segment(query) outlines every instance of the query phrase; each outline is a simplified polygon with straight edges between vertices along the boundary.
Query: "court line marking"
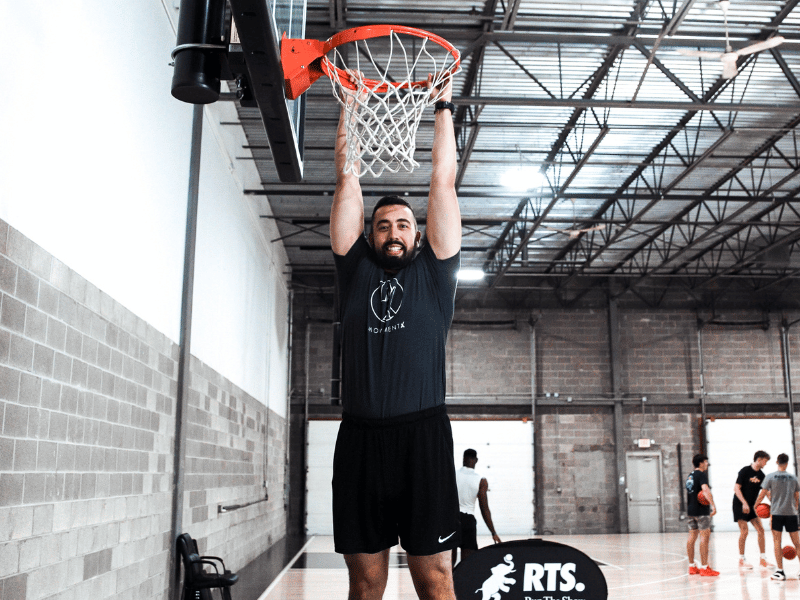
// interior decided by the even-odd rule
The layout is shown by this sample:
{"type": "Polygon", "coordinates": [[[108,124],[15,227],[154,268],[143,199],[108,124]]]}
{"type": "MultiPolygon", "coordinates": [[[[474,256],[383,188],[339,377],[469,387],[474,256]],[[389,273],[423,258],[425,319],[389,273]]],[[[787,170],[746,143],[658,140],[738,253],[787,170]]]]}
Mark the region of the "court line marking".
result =
{"type": "Polygon", "coordinates": [[[612,587],[614,588],[608,587],[609,591],[613,589],[615,590],[633,588],[637,587],[650,586],[655,584],[662,583],[679,579],[688,578],[688,574],[685,573],[675,577],[657,580],[634,584],[612,587]]]}
{"type": "Polygon", "coordinates": [[[590,555],[588,555],[590,559],[594,561],[599,567],[607,567],[618,570],[622,571],[626,570],[622,567],[605,561],[601,561],[600,559],[595,558],[590,555]]]}
{"type": "MultiPolygon", "coordinates": [[[[623,551],[627,553],[635,552],[639,553],[644,552],[656,553],[670,555],[680,557],[680,560],[688,560],[685,554],[683,553],[649,547],[638,547],[630,545],[597,542],[596,544],[580,542],[585,546],[600,544],[603,549],[611,548],[623,551]]],[[[658,564],[663,564],[663,561],[659,561],[658,564]]],[[[581,548],[576,546],[579,551],[581,548]]]]}
{"type": "Polygon", "coordinates": [[[592,557],[594,561],[600,563],[599,566],[605,566],[622,569],[622,570],[634,568],[647,568],[655,566],[674,565],[683,563],[687,563],[687,570],[688,568],[688,559],[685,557],[667,561],[632,563],[628,563],[623,567],[618,567],[614,564],[607,561],[601,561],[592,557]]]}
{"type": "Polygon", "coordinates": [[[265,600],[281,580],[285,574],[292,566],[309,545],[315,538],[317,536],[311,536],[298,552],[293,557],[271,583],[258,598],[258,600],[265,600]]]}

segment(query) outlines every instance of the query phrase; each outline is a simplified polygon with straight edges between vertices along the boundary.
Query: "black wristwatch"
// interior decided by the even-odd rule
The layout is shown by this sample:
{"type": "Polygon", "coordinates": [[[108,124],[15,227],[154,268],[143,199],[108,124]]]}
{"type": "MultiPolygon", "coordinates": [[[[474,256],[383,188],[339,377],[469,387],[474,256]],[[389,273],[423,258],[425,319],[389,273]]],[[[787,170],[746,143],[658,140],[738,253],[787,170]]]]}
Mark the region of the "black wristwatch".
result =
{"type": "Polygon", "coordinates": [[[434,104],[434,112],[438,112],[440,110],[445,109],[449,109],[451,112],[451,114],[455,112],[455,104],[449,101],[439,101],[434,104]]]}

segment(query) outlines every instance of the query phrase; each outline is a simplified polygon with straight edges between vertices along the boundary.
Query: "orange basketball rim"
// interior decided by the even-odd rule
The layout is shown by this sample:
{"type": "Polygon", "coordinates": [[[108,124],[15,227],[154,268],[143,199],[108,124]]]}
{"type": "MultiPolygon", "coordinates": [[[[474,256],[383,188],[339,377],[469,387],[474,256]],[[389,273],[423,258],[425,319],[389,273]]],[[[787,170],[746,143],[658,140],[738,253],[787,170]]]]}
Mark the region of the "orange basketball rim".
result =
{"type": "MultiPolygon", "coordinates": [[[[343,85],[355,91],[357,87],[350,82],[348,74],[328,60],[327,55],[333,49],[344,44],[398,34],[404,34],[429,40],[441,46],[450,53],[454,62],[448,70],[451,75],[456,73],[460,67],[460,53],[450,42],[435,34],[421,29],[397,25],[373,25],[344,30],[332,36],[325,42],[311,39],[287,39],[285,32],[281,41],[281,60],[284,76],[285,91],[287,99],[295,99],[302,95],[320,76],[335,72],[343,85]]],[[[426,86],[426,79],[413,82],[406,80],[396,84],[392,82],[364,79],[363,83],[375,93],[384,93],[392,86],[400,89],[426,86]]]]}

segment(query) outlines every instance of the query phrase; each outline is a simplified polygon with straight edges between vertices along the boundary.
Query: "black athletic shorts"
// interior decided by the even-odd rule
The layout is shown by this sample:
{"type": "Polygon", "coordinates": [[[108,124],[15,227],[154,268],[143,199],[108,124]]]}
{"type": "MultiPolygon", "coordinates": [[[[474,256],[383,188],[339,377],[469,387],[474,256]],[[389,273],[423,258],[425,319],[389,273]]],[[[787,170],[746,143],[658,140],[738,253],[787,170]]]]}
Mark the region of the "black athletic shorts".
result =
{"type": "Polygon", "coordinates": [[[396,545],[399,537],[402,546],[409,555],[431,555],[458,547],[460,540],[460,524],[451,427],[445,407],[441,406],[389,419],[364,419],[345,414],[339,430],[335,449],[333,475],[333,519],[335,551],[342,554],[375,553],[396,545]]]}
{"type": "Polygon", "coordinates": [[[461,540],[460,547],[464,549],[474,550],[478,551],[477,536],[477,522],[475,517],[471,514],[460,512],[461,528],[461,540]]]}
{"type": "Polygon", "coordinates": [[[751,521],[757,517],[755,510],[754,504],[750,504],[750,513],[744,513],[742,509],[743,507],[741,503],[736,501],[736,497],[733,502],[732,508],[733,512],[733,518],[734,522],[741,520],[747,521],[747,522],[751,521]]]}
{"type": "Polygon", "coordinates": [[[772,523],[771,527],[773,531],[781,532],[784,528],[789,533],[799,531],[798,522],[798,517],[795,515],[786,516],[780,515],[772,515],[771,519],[772,523]]]}

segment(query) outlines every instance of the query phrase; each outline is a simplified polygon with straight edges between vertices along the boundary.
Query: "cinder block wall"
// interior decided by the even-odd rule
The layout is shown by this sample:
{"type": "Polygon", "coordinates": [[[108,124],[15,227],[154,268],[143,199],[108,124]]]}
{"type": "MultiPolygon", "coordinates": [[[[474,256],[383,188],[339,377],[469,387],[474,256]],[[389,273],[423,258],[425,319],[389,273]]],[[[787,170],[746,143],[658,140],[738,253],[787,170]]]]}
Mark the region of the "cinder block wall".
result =
{"type": "Polygon", "coordinates": [[[537,376],[537,393],[558,392],[560,396],[607,396],[611,391],[607,316],[604,311],[589,310],[549,311],[539,315],[536,326],[537,376]]]}
{"type": "MultiPolygon", "coordinates": [[[[535,321],[535,374],[537,402],[537,478],[540,499],[539,530],[560,534],[617,532],[619,526],[612,406],[585,406],[581,402],[611,401],[612,393],[608,312],[596,309],[544,310],[531,314],[497,307],[457,309],[447,347],[448,403],[450,414],[469,414],[471,418],[526,418],[531,411],[531,321],[535,321]],[[554,394],[559,393],[559,404],[554,404],[554,394]]],[[[657,440],[653,447],[662,457],[665,524],[666,531],[683,531],[685,526],[680,519],[681,468],[684,479],[691,469],[691,457],[701,449],[700,372],[697,311],[689,309],[658,310],[628,307],[619,309],[619,396],[626,399],[621,427],[625,452],[640,450],[634,441],[643,436],[657,440]],[[646,398],[643,424],[641,397],[646,398]]],[[[784,316],[791,322],[799,315],[774,313],[767,331],[754,326],[744,328],[704,326],[703,331],[703,368],[709,415],[717,417],[787,417],[779,323],[784,316]]],[[[331,345],[330,326],[313,322],[308,373],[311,418],[336,418],[338,408],[330,406],[329,395],[318,390],[329,390],[331,345]]],[[[304,316],[330,316],[330,305],[317,295],[301,294],[295,297],[293,376],[293,424],[300,431],[305,387],[304,316]]],[[[800,324],[790,330],[790,346],[795,388],[800,394],[800,324]]],[[[727,313],[717,317],[727,321],[762,321],[762,311],[727,313]]],[[[293,508],[302,502],[303,474],[293,471],[293,508]]],[[[304,447],[299,443],[292,451],[292,463],[298,465],[304,447]]],[[[302,523],[302,515],[295,511],[292,524],[302,523]]]]}
{"type": "Polygon", "coordinates": [[[472,398],[483,402],[487,395],[493,395],[499,398],[510,396],[529,397],[531,381],[530,346],[530,325],[524,320],[518,320],[518,314],[473,309],[459,312],[450,330],[447,347],[447,396],[462,398],[464,402],[472,398]]]}
{"type": "Polygon", "coordinates": [[[232,571],[242,567],[286,535],[286,516],[284,496],[286,437],[286,420],[272,411],[200,361],[193,359],[187,435],[187,456],[183,528],[197,540],[202,553],[222,557],[232,571]],[[220,512],[220,508],[247,504],[244,508],[220,512]],[[269,444],[265,446],[267,429],[269,444]]]}
{"type": "MultiPolygon", "coordinates": [[[[168,583],[177,363],[178,346],[5,223],[0,221],[0,520],[0,599],[15,600],[106,598],[138,600],[166,598],[168,583]]],[[[199,539],[201,552],[221,556],[236,571],[286,532],[283,490],[286,422],[199,361],[192,359],[183,529],[199,539]],[[264,497],[265,435],[269,426],[267,482],[271,500],[225,514],[217,514],[217,505],[243,504],[264,497]]]]}
{"type": "MultiPolygon", "coordinates": [[[[659,311],[638,310],[634,311],[620,311],[619,317],[620,329],[620,361],[624,366],[620,374],[622,390],[632,395],[675,394],[683,397],[694,398],[699,390],[699,373],[697,327],[697,315],[691,311],[659,311]]],[[[723,340],[714,340],[719,344],[723,340]]]]}
{"type": "Polygon", "coordinates": [[[540,513],[537,528],[541,532],[572,534],[606,533],[618,530],[615,478],[615,458],[613,442],[613,415],[611,409],[566,407],[550,408],[540,410],[536,421],[541,460],[537,468],[540,485],[539,496],[540,513]]]}

